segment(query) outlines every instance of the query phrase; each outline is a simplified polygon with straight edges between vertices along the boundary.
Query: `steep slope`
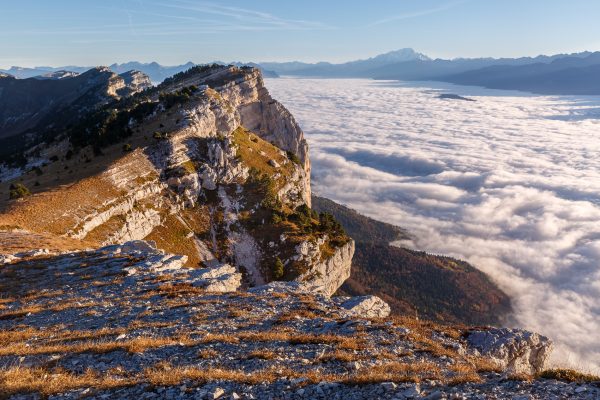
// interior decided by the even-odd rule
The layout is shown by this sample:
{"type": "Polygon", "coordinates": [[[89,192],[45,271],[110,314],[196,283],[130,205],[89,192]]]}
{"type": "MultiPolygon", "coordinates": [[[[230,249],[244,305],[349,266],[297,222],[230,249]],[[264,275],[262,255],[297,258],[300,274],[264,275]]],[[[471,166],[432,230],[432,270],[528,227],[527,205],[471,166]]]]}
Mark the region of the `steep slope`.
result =
{"type": "Polygon", "coordinates": [[[79,75],[69,76],[58,79],[17,79],[9,77],[0,77],[0,163],[17,153],[22,153],[24,149],[43,141],[52,140],[55,133],[52,128],[58,129],[76,121],[82,116],[95,108],[140,91],[149,86],[144,77],[138,74],[134,80],[132,74],[124,76],[117,75],[104,67],[97,67],[79,75]]]}
{"type": "MultiPolygon", "coordinates": [[[[225,262],[233,265],[243,272],[246,284],[254,285],[277,279],[298,280],[331,296],[348,276],[354,244],[333,221],[310,211],[310,164],[303,134],[288,111],[268,95],[258,69],[214,66],[196,67],[167,81],[157,88],[108,106],[108,110],[96,111],[64,133],[60,141],[38,149],[42,165],[16,178],[31,189],[35,195],[8,203],[5,213],[0,216],[0,225],[63,236],[101,245],[145,238],[155,241],[161,248],[187,256],[189,267],[208,266],[225,262]]],[[[0,193],[8,193],[16,179],[0,183],[0,193]]]]}
{"type": "Polygon", "coordinates": [[[342,225],[346,231],[356,242],[356,248],[352,264],[352,272],[350,277],[341,288],[341,293],[356,295],[374,294],[385,300],[391,307],[393,315],[415,315],[433,320],[457,323],[476,324],[499,324],[510,311],[510,300],[485,274],[463,261],[451,258],[429,254],[389,245],[390,242],[409,238],[405,231],[397,227],[367,218],[352,210],[324,198],[313,196],[313,206],[315,210],[332,214],[342,225]]]}

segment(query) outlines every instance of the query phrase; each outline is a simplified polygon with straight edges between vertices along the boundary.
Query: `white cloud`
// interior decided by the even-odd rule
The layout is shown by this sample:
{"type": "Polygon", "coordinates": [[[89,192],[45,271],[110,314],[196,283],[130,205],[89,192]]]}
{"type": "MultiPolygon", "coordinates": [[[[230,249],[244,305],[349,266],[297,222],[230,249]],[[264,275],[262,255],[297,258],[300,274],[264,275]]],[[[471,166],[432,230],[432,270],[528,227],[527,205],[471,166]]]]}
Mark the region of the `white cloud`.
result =
{"type": "Polygon", "coordinates": [[[514,324],[546,334],[558,342],[554,362],[600,370],[600,238],[600,121],[594,119],[600,106],[600,98],[546,97],[437,84],[426,86],[362,80],[320,80],[281,78],[267,81],[271,92],[289,108],[303,127],[310,144],[315,192],[353,207],[370,216],[406,227],[416,235],[415,245],[424,250],[463,258],[490,275],[512,297],[515,310],[514,324]],[[440,87],[447,92],[475,98],[476,102],[437,99],[440,87]]]}

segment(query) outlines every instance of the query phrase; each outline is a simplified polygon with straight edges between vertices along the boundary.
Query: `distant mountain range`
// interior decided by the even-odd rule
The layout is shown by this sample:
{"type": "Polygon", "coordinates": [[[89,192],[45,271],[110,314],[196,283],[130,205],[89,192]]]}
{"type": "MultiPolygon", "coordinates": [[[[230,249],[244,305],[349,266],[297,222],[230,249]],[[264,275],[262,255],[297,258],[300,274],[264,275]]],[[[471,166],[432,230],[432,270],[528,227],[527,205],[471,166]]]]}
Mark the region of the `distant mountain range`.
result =
{"type": "MultiPolygon", "coordinates": [[[[165,66],[161,65],[156,62],[144,63],[134,61],[120,64],[115,63],[107,67],[112,71],[119,74],[134,70],[146,74],[155,85],[180,72],[185,71],[198,64],[196,64],[190,61],[184,64],[172,66],[165,66]]],[[[16,78],[23,79],[34,77],[40,79],[56,79],[64,76],[69,73],[75,73],[80,74],[95,67],[66,66],[56,67],[43,66],[28,68],[14,66],[7,70],[0,70],[0,74],[10,75],[16,78]]],[[[238,66],[248,65],[262,69],[263,76],[268,77],[276,77],[278,76],[274,71],[265,70],[257,64],[253,63],[243,63],[239,62],[227,63],[217,61],[215,64],[227,65],[230,64],[238,66]]]]}
{"type": "Polygon", "coordinates": [[[400,63],[416,61],[430,61],[430,58],[409,48],[405,48],[376,56],[368,59],[352,61],[340,64],[333,64],[326,62],[321,62],[314,64],[299,62],[287,62],[283,63],[269,62],[263,62],[259,63],[264,69],[271,70],[281,75],[295,75],[325,77],[372,77],[371,71],[390,65],[394,65],[400,63]]]}
{"type": "MultiPolygon", "coordinates": [[[[228,63],[217,61],[216,64],[241,66],[246,65],[256,67],[262,70],[263,76],[273,78],[284,75],[324,78],[366,78],[387,80],[423,81],[432,80],[497,89],[518,90],[542,94],[586,95],[600,95],[600,52],[586,52],[548,56],[509,58],[477,58],[433,59],[410,48],[405,48],[366,59],[335,64],[326,62],[306,63],[297,61],[289,62],[270,62],[250,63],[236,62],[228,63]]],[[[174,66],[164,66],[155,62],[144,63],[134,62],[119,64],[113,64],[108,67],[117,74],[133,70],[139,71],[145,74],[156,84],[177,73],[187,70],[196,64],[190,62],[174,66]]],[[[12,67],[7,70],[0,70],[0,74],[6,74],[19,78],[57,79],[69,73],[82,73],[91,67],[70,66],[52,67],[43,66],[34,68],[12,67]]]]}
{"type": "Polygon", "coordinates": [[[511,58],[459,58],[450,60],[442,59],[432,59],[411,49],[402,49],[367,59],[338,64],[321,62],[317,63],[287,62],[283,63],[267,62],[259,63],[262,67],[283,75],[337,78],[370,78],[374,79],[419,81],[434,80],[466,85],[482,86],[490,88],[519,90],[545,94],[600,94],[600,52],[587,52],[546,56],[511,58]]]}

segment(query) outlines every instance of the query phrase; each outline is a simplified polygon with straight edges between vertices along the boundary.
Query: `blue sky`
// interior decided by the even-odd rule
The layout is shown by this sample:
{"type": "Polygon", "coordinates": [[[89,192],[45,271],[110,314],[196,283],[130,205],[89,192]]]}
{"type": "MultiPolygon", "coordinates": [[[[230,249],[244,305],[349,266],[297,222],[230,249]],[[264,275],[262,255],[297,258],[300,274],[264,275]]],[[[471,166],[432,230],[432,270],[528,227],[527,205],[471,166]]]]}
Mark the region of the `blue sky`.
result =
{"type": "Polygon", "coordinates": [[[176,64],[185,62],[232,61],[284,61],[291,60],[314,61],[323,60],[337,62],[367,57],[407,46],[433,57],[521,56],[590,50],[600,50],[600,0],[381,0],[361,1],[313,0],[207,1],[185,0],[51,0],[2,1],[0,12],[0,67],[44,65],[100,65],[134,60],[176,64]]]}

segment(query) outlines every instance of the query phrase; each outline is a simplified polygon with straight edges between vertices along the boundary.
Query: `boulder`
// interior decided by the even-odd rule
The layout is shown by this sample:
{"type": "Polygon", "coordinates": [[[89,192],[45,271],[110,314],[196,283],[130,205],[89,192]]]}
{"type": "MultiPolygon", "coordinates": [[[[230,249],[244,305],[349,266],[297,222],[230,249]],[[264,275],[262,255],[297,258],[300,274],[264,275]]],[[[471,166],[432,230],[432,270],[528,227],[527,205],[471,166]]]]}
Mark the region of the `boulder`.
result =
{"type": "Polygon", "coordinates": [[[391,310],[389,305],[379,297],[372,295],[365,296],[361,296],[353,297],[341,303],[340,306],[348,311],[352,316],[364,318],[383,318],[389,316],[391,310]]]}
{"type": "Polygon", "coordinates": [[[197,269],[188,271],[188,277],[192,282],[193,285],[204,289],[209,292],[216,292],[220,293],[235,292],[241,287],[242,275],[235,270],[237,269],[229,264],[222,264],[213,268],[197,269]]]}
{"type": "Polygon", "coordinates": [[[241,285],[242,275],[238,273],[233,273],[209,280],[207,285],[203,288],[208,292],[226,293],[233,292],[237,291],[241,285]]]}
{"type": "MultiPolygon", "coordinates": [[[[120,246],[121,253],[155,253],[157,250],[156,244],[154,241],[134,240],[133,241],[129,241],[125,243],[120,246]]],[[[107,248],[113,247],[115,246],[107,246],[107,248]]]]}
{"type": "Polygon", "coordinates": [[[552,341],[548,338],[533,332],[518,329],[502,328],[492,328],[485,330],[477,330],[469,332],[467,339],[468,346],[476,350],[482,355],[489,357],[497,364],[504,369],[507,373],[536,375],[545,369],[546,363],[553,347],[552,341]]]}

